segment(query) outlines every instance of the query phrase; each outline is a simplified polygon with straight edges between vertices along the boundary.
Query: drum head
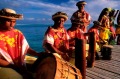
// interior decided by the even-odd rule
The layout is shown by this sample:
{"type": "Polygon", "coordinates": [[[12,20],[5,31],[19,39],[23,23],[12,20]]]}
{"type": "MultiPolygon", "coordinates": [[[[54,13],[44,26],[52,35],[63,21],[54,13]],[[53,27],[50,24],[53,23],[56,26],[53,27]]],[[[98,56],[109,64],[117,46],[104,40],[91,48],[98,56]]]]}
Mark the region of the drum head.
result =
{"type": "Polygon", "coordinates": [[[113,46],[111,45],[103,45],[103,48],[111,48],[112,50],[113,46]]]}

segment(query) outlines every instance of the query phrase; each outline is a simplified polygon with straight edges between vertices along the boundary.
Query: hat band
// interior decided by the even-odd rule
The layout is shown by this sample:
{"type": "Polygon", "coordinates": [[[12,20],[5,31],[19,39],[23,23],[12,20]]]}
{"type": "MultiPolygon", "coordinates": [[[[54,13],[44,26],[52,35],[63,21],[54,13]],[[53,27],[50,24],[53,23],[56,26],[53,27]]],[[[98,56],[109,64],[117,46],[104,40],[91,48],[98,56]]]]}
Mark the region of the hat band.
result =
{"type": "Polygon", "coordinates": [[[17,18],[22,18],[22,15],[20,14],[16,14],[4,12],[0,12],[0,16],[12,17],[17,18]]]}

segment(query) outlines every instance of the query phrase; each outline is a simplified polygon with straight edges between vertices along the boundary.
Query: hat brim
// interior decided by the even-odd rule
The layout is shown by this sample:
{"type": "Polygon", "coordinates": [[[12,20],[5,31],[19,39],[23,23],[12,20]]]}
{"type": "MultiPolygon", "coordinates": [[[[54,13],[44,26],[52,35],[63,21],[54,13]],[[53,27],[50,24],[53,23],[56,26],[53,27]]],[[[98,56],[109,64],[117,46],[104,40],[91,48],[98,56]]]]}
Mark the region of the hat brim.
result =
{"type": "Polygon", "coordinates": [[[56,15],[51,18],[54,20],[57,18],[64,18],[66,22],[67,19],[68,21],[68,17],[64,15],[56,15]]]}
{"type": "Polygon", "coordinates": [[[77,3],[76,6],[78,6],[82,4],[84,5],[88,4],[85,2],[81,2],[83,3],[77,3]]]}
{"type": "Polygon", "coordinates": [[[0,14],[0,18],[12,19],[18,20],[22,20],[23,18],[23,16],[21,14],[18,18],[14,17],[6,16],[1,16],[0,14]]]}

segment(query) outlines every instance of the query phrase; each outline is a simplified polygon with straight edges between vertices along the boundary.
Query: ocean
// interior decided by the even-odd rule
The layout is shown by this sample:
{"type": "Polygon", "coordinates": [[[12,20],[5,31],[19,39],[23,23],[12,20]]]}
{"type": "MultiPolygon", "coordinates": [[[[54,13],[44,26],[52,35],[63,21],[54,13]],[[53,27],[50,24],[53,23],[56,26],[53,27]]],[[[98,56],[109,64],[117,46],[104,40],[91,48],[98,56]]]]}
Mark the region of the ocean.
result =
{"type": "MultiPolygon", "coordinates": [[[[14,27],[17,29],[18,29],[23,33],[27,40],[31,48],[38,52],[40,52],[44,51],[43,47],[42,46],[44,35],[45,31],[47,30],[48,26],[52,26],[52,24],[18,24],[14,27]]],[[[67,30],[71,25],[72,24],[70,24],[66,24],[64,25],[67,30]]],[[[88,29],[90,27],[89,25],[88,29]]]]}

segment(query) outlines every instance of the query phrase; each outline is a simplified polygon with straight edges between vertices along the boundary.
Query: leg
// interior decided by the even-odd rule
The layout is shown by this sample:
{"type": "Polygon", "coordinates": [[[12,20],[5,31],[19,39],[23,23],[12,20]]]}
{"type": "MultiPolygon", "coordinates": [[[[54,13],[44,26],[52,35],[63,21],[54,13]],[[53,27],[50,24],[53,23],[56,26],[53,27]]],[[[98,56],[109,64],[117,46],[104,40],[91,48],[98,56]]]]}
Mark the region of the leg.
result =
{"type": "Polygon", "coordinates": [[[19,73],[14,70],[10,68],[0,67],[0,79],[23,79],[23,78],[19,73]]]}

